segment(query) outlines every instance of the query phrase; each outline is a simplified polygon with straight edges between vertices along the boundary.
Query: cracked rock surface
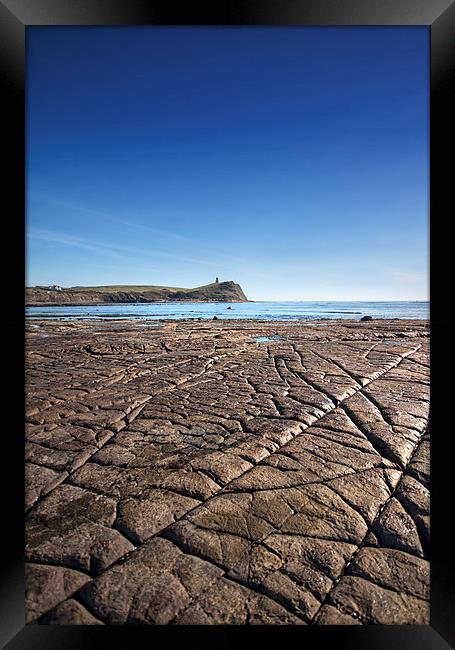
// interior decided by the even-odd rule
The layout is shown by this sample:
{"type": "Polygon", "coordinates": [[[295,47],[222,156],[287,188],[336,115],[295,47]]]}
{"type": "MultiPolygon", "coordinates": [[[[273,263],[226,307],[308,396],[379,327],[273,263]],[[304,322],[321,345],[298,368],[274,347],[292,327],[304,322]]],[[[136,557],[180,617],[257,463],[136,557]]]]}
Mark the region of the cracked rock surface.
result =
{"type": "Polygon", "coordinates": [[[38,321],[27,327],[26,366],[26,610],[28,623],[68,625],[156,624],[161,625],[234,625],[429,624],[429,323],[405,320],[287,322],[227,321],[212,322],[176,321],[152,325],[127,322],[38,321]]]}

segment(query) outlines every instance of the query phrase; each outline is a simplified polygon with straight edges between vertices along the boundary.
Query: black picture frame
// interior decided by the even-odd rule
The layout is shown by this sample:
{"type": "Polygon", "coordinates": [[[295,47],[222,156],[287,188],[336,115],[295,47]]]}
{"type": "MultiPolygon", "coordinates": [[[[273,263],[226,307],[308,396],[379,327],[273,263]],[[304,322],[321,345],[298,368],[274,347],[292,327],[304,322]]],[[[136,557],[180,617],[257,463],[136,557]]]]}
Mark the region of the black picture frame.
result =
{"type": "Polygon", "coordinates": [[[3,248],[15,250],[13,273],[10,264],[5,277],[14,281],[14,290],[8,294],[8,348],[13,356],[7,368],[14,368],[17,381],[9,381],[5,397],[5,410],[8,416],[3,429],[2,514],[4,551],[1,555],[0,594],[0,645],[11,650],[26,648],[84,648],[106,643],[113,633],[120,643],[131,643],[131,635],[145,634],[152,643],[157,633],[172,641],[199,643],[204,637],[215,636],[226,642],[266,635],[269,642],[279,641],[290,633],[309,647],[333,643],[337,648],[443,650],[455,646],[452,563],[453,551],[447,522],[451,513],[451,455],[447,448],[452,433],[445,415],[450,399],[441,377],[447,351],[449,322],[443,299],[444,283],[450,278],[451,240],[445,234],[445,218],[453,215],[450,176],[454,165],[445,156],[454,108],[450,93],[449,75],[454,73],[455,4],[449,0],[245,0],[213,2],[209,8],[195,2],[180,5],[170,0],[0,0],[0,76],[4,92],[2,101],[3,121],[2,153],[6,163],[3,187],[4,223],[12,227],[3,248]],[[23,460],[23,382],[25,366],[21,352],[24,348],[24,323],[23,290],[25,283],[25,132],[25,30],[32,25],[258,25],[402,26],[424,25],[429,27],[431,42],[430,174],[431,306],[431,416],[433,435],[431,458],[432,487],[431,520],[431,624],[427,626],[310,626],[294,628],[276,626],[251,629],[236,626],[179,628],[119,627],[53,626],[25,625],[24,581],[23,460]]]}

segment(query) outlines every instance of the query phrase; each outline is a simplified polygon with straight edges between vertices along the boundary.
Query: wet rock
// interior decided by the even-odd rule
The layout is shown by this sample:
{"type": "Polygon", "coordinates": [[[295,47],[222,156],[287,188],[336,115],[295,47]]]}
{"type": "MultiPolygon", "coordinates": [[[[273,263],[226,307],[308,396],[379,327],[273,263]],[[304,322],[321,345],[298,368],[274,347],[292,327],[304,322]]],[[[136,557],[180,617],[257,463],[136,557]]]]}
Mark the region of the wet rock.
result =
{"type": "Polygon", "coordinates": [[[138,499],[132,498],[121,501],[116,522],[117,529],[125,534],[127,538],[132,540],[134,544],[139,545],[147,539],[179,518],[188,511],[199,505],[200,501],[164,490],[147,491],[147,499],[138,499]]]}
{"type": "Polygon", "coordinates": [[[79,602],[73,599],[68,599],[46,614],[40,622],[47,625],[102,625],[103,623],[88,612],[86,608],[82,606],[79,602]]]}
{"type": "Polygon", "coordinates": [[[108,624],[169,624],[188,607],[197,596],[205,591],[223,575],[221,570],[200,559],[183,553],[167,540],[155,539],[148,543],[122,565],[111,568],[80,592],[81,599],[108,624]]]}
{"type": "Polygon", "coordinates": [[[47,562],[64,566],[94,574],[98,573],[134,547],[125,537],[111,527],[116,515],[116,503],[111,499],[68,485],[59,487],[34,509],[26,523],[26,556],[30,562],[47,562]]]}
{"type": "Polygon", "coordinates": [[[47,611],[77,591],[84,585],[90,581],[90,577],[82,573],[68,568],[29,563],[25,567],[26,605],[26,622],[29,623],[34,621],[47,611]]]}
{"type": "Polygon", "coordinates": [[[180,615],[174,620],[174,624],[181,625],[278,625],[305,624],[302,620],[288,611],[279,604],[262,594],[251,592],[248,588],[221,578],[216,584],[193,603],[180,615]]]}
{"type": "MultiPolygon", "coordinates": [[[[356,576],[345,576],[330,594],[330,604],[342,612],[356,618],[365,624],[401,625],[405,624],[424,625],[429,625],[429,601],[404,593],[398,593],[356,576]]],[[[315,622],[320,623],[325,621],[321,615],[315,622]]]]}

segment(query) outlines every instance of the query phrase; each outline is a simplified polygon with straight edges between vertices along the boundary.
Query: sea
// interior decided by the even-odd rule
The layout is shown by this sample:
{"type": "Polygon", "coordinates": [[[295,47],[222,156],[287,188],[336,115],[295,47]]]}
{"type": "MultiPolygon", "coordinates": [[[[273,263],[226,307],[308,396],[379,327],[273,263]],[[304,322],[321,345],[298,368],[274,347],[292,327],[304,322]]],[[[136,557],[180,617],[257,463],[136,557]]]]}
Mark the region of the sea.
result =
{"type": "Polygon", "coordinates": [[[40,306],[26,307],[26,318],[30,320],[118,320],[129,319],[137,321],[150,320],[156,321],[165,320],[181,320],[196,319],[209,320],[214,318],[230,320],[245,319],[300,321],[309,321],[319,319],[351,319],[358,320],[367,315],[374,318],[401,319],[430,319],[430,303],[426,301],[394,301],[390,302],[352,301],[256,301],[239,303],[209,302],[118,303],[112,304],[80,306],[40,306]]]}

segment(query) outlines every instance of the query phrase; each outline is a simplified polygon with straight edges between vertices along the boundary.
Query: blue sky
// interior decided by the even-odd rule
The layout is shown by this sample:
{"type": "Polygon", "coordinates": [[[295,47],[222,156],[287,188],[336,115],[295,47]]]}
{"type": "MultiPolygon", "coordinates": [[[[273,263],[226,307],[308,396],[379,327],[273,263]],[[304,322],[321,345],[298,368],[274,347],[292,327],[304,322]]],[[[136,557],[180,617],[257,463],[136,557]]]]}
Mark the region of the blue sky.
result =
{"type": "Polygon", "coordinates": [[[104,284],[148,284],[193,287],[219,279],[239,282],[250,299],[313,300],[424,300],[428,298],[428,139],[429,37],[427,28],[222,28],[218,27],[46,28],[36,27],[27,29],[27,284],[95,285],[104,284]]]}

